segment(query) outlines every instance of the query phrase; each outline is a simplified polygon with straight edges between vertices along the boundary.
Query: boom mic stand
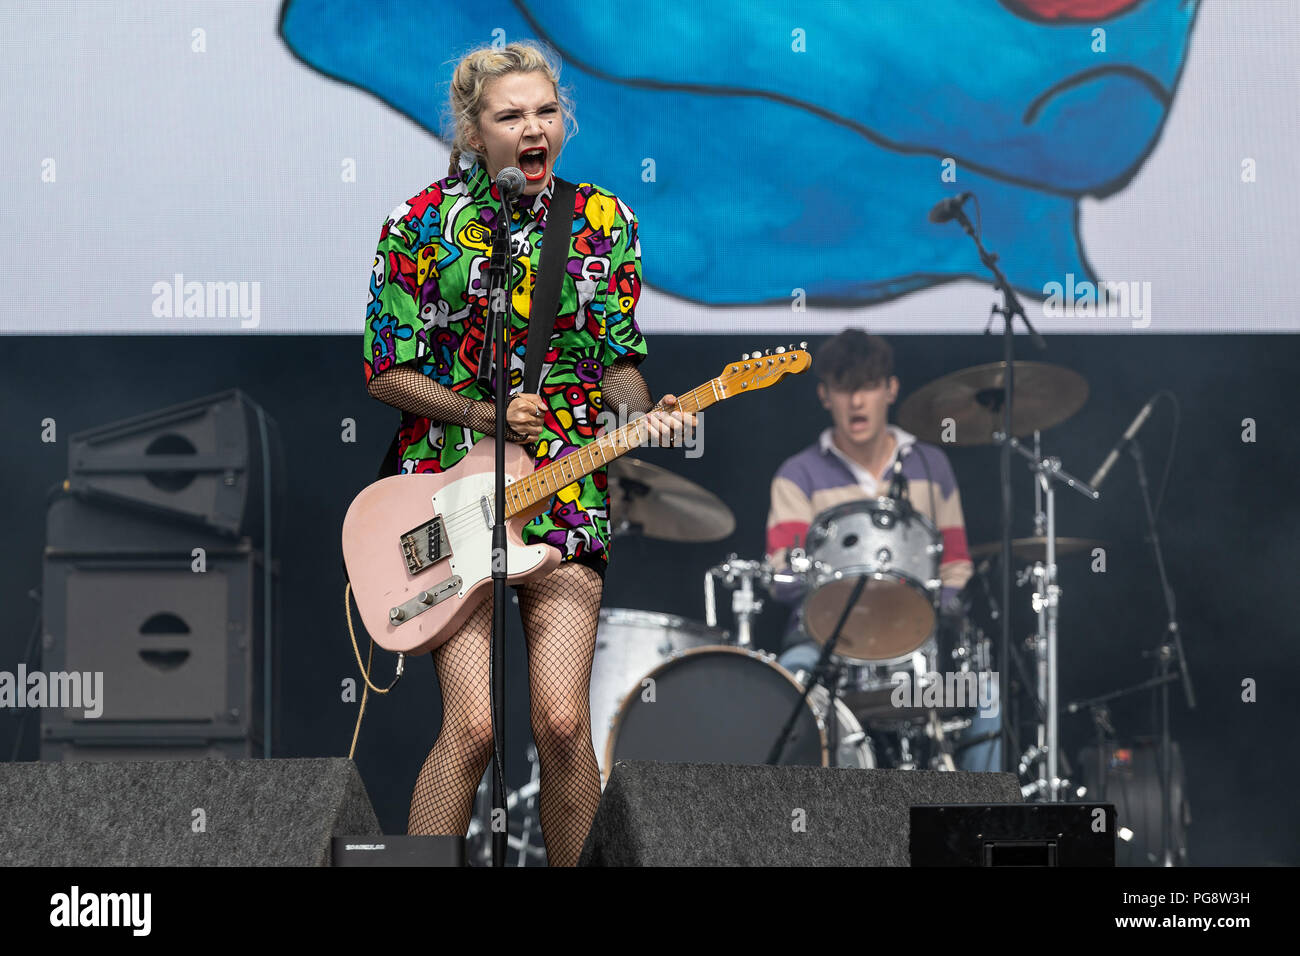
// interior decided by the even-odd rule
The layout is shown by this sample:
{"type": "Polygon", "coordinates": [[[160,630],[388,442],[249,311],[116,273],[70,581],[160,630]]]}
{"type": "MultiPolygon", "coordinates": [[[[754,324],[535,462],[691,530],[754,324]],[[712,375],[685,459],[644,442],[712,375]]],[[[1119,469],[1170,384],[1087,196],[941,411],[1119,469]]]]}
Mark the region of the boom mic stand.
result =
{"type": "Polygon", "coordinates": [[[495,373],[495,490],[492,531],[493,618],[490,645],[490,704],[494,743],[493,758],[492,817],[490,821],[493,867],[504,867],[508,848],[509,823],[505,783],[505,673],[504,660],[506,599],[505,438],[507,400],[510,365],[508,338],[512,299],[510,227],[514,196],[522,184],[522,174],[515,180],[503,172],[496,179],[502,212],[494,230],[492,252],[489,267],[489,289],[484,338],[477,379],[480,386],[486,388],[495,373]]]}
{"type": "MultiPolygon", "coordinates": [[[[1019,298],[1009,280],[997,264],[999,256],[985,249],[979,234],[957,203],[951,214],[975,244],[981,261],[994,277],[996,290],[1002,294],[1002,304],[992,306],[988,334],[993,314],[1004,317],[1003,341],[1005,374],[1002,400],[1003,434],[1012,435],[1014,388],[1014,321],[1017,316],[1022,320],[1034,344],[1040,351],[1046,349],[1046,343],[1029,321],[1019,298]]],[[[1002,541],[1001,584],[1002,611],[999,660],[1008,661],[1010,655],[1012,531],[1011,445],[1005,442],[1001,444],[1000,465],[1002,541]]],[[[1001,702],[1003,770],[1012,770],[1012,751],[1019,751],[1008,716],[1008,684],[1005,666],[999,669],[999,698],[1001,702]]]]}
{"type": "Polygon", "coordinates": [[[1161,719],[1162,826],[1161,833],[1161,866],[1175,866],[1172,842],[1172,751],[1169,710],[1169,685],[1172,680],[1171,667],[1176,665],[1180,671],[1183,690],[1188,709],[1196,709],[1195,698],[1177,619],[1175,597],[1168,579],[1154,513],[1150,499],[1148,481],[1140,446],[1135,440],[1129,440],[1128,449],[1135,461],[1148,530],[1155,558],[1167,614],[1165,636],[1155,653],[1158,660],[1161,719]]]}

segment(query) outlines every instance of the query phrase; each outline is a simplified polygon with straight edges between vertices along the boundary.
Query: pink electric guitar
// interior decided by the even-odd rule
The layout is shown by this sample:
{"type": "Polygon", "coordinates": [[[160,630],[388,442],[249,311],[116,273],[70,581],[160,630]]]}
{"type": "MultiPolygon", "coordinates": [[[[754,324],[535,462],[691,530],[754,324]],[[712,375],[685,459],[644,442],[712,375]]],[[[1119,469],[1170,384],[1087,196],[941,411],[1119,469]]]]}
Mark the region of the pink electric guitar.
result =
{"type": "MultiPolygon", "coordinates": [[[[484,438],[451,471],[434,474],[393,475],[369,485],[351,502],[342,527],[343,555],[360,617],[371,638],[384,649],[414,655],[432,651],[445,642],[491,592],[495,442],[484,438]]],[[[534,471],[532,455],[520,444],[506,445],[507,581],[517,583],[547,574],[560,562],[560,551],[547,544],[524,545],[522,527],[543,510],[558,491],[648,440],[648,422],[639,418],[534,471]]],[[[774,354],[753,354],[727,366],[719,376],[677,398],[680,411],[695,413],[719,401],[773,385],[787,375],[806,371],[812,359],[804,349],[776,349],[774,354]]]]}

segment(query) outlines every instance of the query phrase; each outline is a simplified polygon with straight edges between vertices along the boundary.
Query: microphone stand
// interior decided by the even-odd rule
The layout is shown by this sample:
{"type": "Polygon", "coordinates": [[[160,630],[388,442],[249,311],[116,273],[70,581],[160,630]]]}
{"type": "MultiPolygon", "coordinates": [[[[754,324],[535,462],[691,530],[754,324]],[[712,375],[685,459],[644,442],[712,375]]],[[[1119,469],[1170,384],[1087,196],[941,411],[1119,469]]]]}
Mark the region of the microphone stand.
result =
{"type": "Polygon", "coordinates": [[[828,712],[825,720],[827,727],[828,767],[838,767],[839,734],[837,708],[842,670],[840,665],[832,661],[833,652],[845,624],[852,610],[856,605],[866,585],[868,574],[858,576],[850,596],[828,640],[823,646],[813,675],[807,682],[800,700],[795,704],[787,720],[768,754],[766,765],[777,765],[783,755],[796,722],[815,686],[822,684],[828,691],[828,712]]]}
{"type": "Polygon", "coordinates": [[[489,821],[493,867],[504,867],[508,848],[509,822],[505,783],[505,675],[504,659],[506,598],[505,439],[508,380],[510,367],[508,332],[512,298],[510,260],[510,228],[513,200],[509,191],[498,182],[502,213],[495,227],[489,270],[489,289],[484,338],[477,379],[481,387],[487,387],[495,373],[495,493],[493,510],[492,543],[493,617],[490,644],[490,705],[493,734],[492,814],[489,821]]]}
{"type": "MultiPolygon", "coordinates": [[[[997,264],[998,255],[985,249],[979,235],[959,205],[953,216],[976,245],[981,261],[995,277],[995,289],[1002,294],[1002,304],[992,306],[987,334],[991,327],[993,314],[1004,317],[1003,341],[1005,374],[1002,399],[1003,433],[1011,437],[1014,394],[1014,321],[1017,316],[1022,320],[1034,344],[1040,351],[1046,349],[1046,343],[1028,320],[1024,307],[1009,280],[997,264]]],[[[1001,516],[1002,528],[1002,559],[1001,576],[1002,610],[1000,643],[1000,659],[1006,662],[1010,654],[1012,531],[1011,444],[1003,441],[1000,451],[1001,516]]],[[[1006,666],[999,668],[999,698],[1002,702],[1002,759],[1004,771],[1013,771],[1012,753],[1019,753],[1019,744],[1008,716],[1009,711],[1006,705],[1009,700],[1006,666]]]]}
{"type": "Polygon", "coordinates": [[[1128,449],[1135,461],[1148,530],[1155,557],[1167,614],[1165,636],[1156,651],[1160,678],[1162,813],[1161,842],[1161,866],[1174,867],[1171,827],[1173,810],[1171,785],[1172,767],[1172,747],[1170,731],[1169,700],[1170,668],[1175,662],[1180,670],[1185,699],[1189,709],[1195,709],[1195,698],[1181,638],[1181,633],[1176,614],[1176,601],[1168,579],[1154,513],[1152,508],[1147,477],[1140,446],[1135,440],[1129,440],[1128,449]]]}

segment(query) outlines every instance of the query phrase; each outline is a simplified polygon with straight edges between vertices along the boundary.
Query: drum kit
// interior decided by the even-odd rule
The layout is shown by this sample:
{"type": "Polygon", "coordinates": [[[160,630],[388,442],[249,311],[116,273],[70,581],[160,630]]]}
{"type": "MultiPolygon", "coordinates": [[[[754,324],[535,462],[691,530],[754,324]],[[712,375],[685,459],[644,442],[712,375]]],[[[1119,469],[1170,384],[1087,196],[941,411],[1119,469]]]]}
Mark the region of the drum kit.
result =
{"type": "MultiPolygon", "coordinates": [[[[787,567],[731,555],[705,573],[703,623],[647,609],[604,608],[600,615],[590,692],[592,737],[603,787],[616,761],[626,759],[741,764],[773,763],[855,768],[955,770],[954,754],[995,735],[956,741],[975,716],[974,700],[961,703],[925,692],[937,678],[994,674],[990,634],[999,613],[989,582],[990,562],[1001,554],[1001,542],[971,546],[975,572],[953,608],[940,606],[941,534],[902,495],[844,502],[815,516],[802,547],[791,550],[787,567]],[[801,630],[821,651],[815,668],[792,672],[754,644],[753,625],[772,601],[798,604],[801,630]],[[717,626],[717,589],[730,590],[734,632],[717,626]],[[910,681],[916,692],[899,704],[899,678],[910,681]],[[973,611],[979,593],[987,598],[979,615],[973,611]]],[[[1058,557],[1091,554],[1103,541],[1056,536],[1052,486],[1058,481],[1094,499],[1098,493],[1061,470],[1059,459],[1042,456],[1040,432],[1071,417],[1087,399],[1088,383],[1074,371],[1042,363],[1017,362],[1012,448],[1028,460],[1036,479],[1035,535],[1012,541],[1020,586],[1031,586],[1038,631],[1026,642],[1039,666],[1035,675],[1013,655],[1022,686],[1034,689],[1038,737],[1018,758],[1026,799],[1061,800],[1069,784],[1057,767],[1056,630],[1058,557]],[[1015,439],[1033,436],[1032,451],[1015,439]]],[[[658,466],[625,457],[608,466],[611,512],[620,519],[616,532],[691,544],[722,540],[737,526],[731,511],[717,495],[658,466]]],[[[930,442],[974,446],[1006,440],[1000,431],[1003,364],[966,369],[928,384],[900,405],[899,426],[930,442]]],[[[510,818],[536,823],[537,767],[529,784],[509,795],[510,818]]],[[[541,856],[539,837],[515,831],[509,839],[520,859],[541,856]]]]}

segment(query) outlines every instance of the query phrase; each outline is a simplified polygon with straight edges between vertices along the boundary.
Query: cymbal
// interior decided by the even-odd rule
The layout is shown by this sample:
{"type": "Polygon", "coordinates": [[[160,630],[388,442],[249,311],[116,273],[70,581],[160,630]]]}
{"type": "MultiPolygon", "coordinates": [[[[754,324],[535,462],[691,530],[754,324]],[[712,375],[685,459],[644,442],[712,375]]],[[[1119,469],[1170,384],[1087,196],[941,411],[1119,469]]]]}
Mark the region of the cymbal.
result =
{"type": "MultiPolygon", "coordinates": [[[[930,382],[908,397],[899,407],[897,419],[901,427],[932,443],[967,446],[993,443],[993,433],[1003,429],[1002,412],[1005,362],[996,362],[961,370],[930,382]],[[945,419],[952,419],[954,427],[945,435],[945,419]]],[[[1015,363],[1012,433],[1016,437],[1023,437],[1058,424],[1072,416],[1086,401],[1090,389],[1084,376],[1070,369],[1046,363],[1025,361],[1015,363]]]]}
{"type": "Polygon", "coordinates": [[[718,496],[698,485],[661,467],[624,455],[610,463],[608,469],[611,519],[617,533],[632,531],[654,539],[678,542],[710,542],[726,538],[734,532],[736,524],[732,511],[718,496]]]}
{"type": "MultiPolygon", "coordinates": [[[[1035,536],[1012,539],[1012,551],[1014,556],[1026,561],[1046,561],[1046,537],[1035,536]]],[[[1098,539],[1067,537],[1057,536],[1056,541],[1056,552],[1058,557],[1085,552],[1091,552],[1094,548],[1105,547],[1105,542],[1098,539]]],[[[973,559],[998,556],[1001,551],[1001,541],[987,542],[971,546],[969,552],[973,559]]]]}

